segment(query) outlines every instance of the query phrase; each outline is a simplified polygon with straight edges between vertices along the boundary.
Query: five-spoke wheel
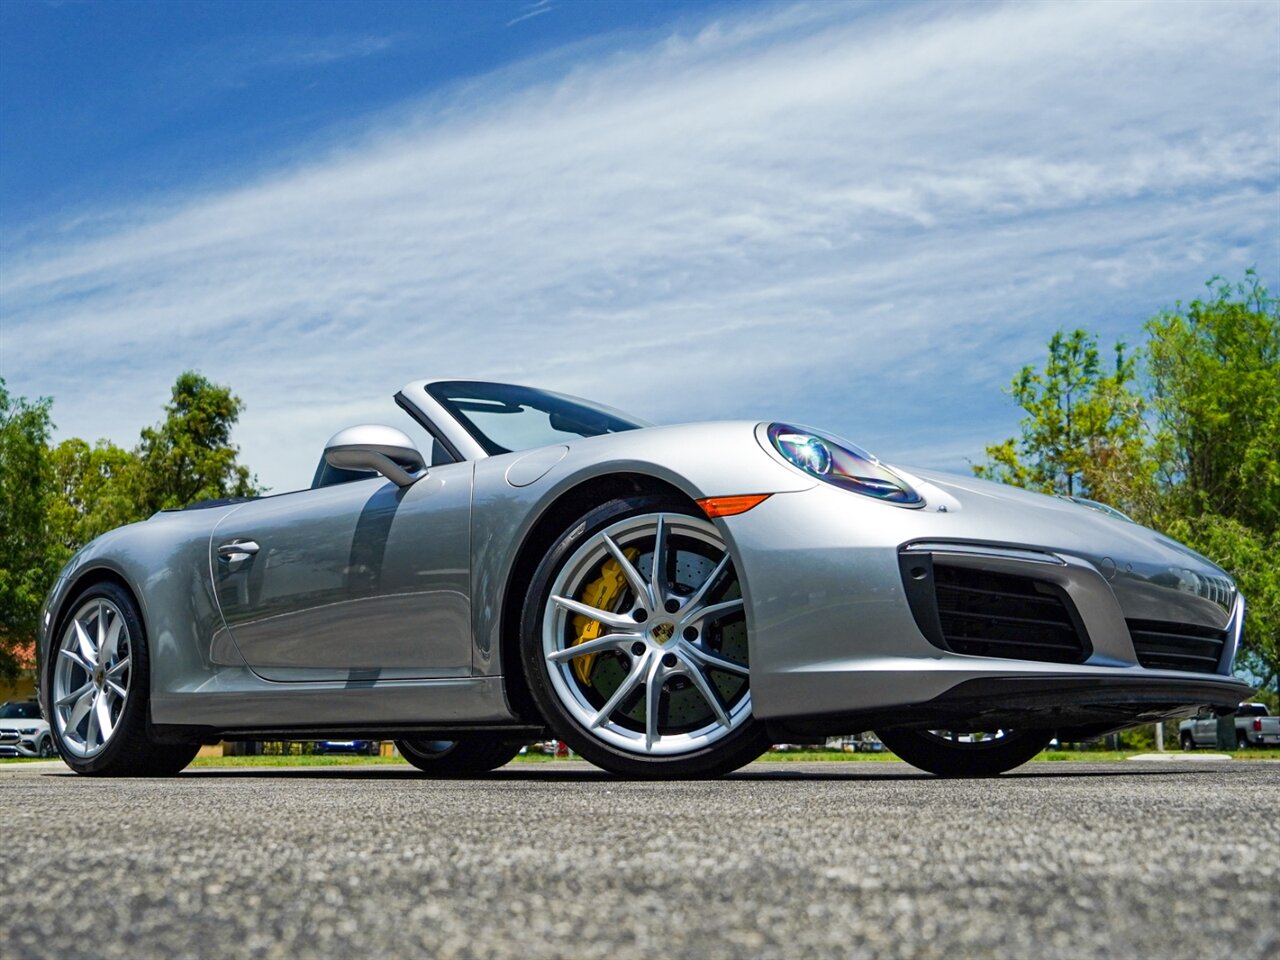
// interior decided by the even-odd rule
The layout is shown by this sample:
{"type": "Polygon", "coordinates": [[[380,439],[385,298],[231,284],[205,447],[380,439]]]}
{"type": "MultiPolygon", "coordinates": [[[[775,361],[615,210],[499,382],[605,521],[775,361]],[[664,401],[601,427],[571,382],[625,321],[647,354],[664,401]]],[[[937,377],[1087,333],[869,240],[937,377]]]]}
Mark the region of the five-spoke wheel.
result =
{"type": "Polygon", "coordinates": [[[81,773],[137,776],[174,774],[187,765],[198,750],[198,743],[158,743],[152,736],[147,717],[148,665],[145,633],[136,604],[127,591],[113,582],[102,582],[84,589],[68,606],[69,614],[61,621],[45,675],[51,714],[51,733],[60,754],[71,767],[81,773]]]}
{"type": "Polygon", "coordinates": [[[131,676],[131,641],[123,613],[112,600],[97,596],[81,604],[67,622],[53,669],[53,715],[64,749],[75,758],[89,759],[99,755],[107,746],[116,730],[128,698],[131,676]]]}
{"type": "Polygon", "coordinates": [[[726,545],[715,526],[681,501],[650,497],[612,501],[571,525],[544,559],[527,598],[524,622],[524,654],[533,692],[554,731],[584,757],[614,772],[645,776],[709,775],[728,771],[758,756],[767,745],[752,715],[747,627],[741,586],[726,545]]]}

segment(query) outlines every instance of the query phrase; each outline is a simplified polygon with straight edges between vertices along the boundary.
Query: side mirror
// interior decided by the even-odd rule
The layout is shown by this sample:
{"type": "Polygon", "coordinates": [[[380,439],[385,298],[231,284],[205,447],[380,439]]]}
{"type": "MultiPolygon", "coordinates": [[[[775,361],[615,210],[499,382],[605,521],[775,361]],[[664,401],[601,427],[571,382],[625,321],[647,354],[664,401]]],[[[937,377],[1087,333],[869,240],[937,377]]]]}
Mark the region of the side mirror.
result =
{"type": "Polygon", "coordinates": [[[381,425],[359,425],[339,431],[326,444],[324,454],[326,462],[336,468],[352,470],[374,470],[401,487],[408,487],[426,474],[426,465],[421,454],[407,435],[398,429],[381,425]]]}

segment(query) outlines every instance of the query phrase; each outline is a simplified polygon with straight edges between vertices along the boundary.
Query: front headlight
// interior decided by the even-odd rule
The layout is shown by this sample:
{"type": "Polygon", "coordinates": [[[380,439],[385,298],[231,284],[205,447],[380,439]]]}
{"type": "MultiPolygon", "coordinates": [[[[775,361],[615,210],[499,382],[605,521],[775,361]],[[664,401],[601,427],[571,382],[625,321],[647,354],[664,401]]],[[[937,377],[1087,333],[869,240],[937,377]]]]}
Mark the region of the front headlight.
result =
{"type": "Polygon", "coordinates": [[[784,424],[774,423],[768,426],[768,436],[771,444],[789,463],[811,476],[850,491],[901,505],[920,505],[924,503],[923,497],[904,480],[883,465],[870,454],[850,444],[840,443],[811,431],[784,424]]]}
{"type": "Polygon", "coordinates": [[[20,728],[18,732],[23,735],[34,735],[37,731],[37,727],[30,727],[28,728],[20,728]]]}

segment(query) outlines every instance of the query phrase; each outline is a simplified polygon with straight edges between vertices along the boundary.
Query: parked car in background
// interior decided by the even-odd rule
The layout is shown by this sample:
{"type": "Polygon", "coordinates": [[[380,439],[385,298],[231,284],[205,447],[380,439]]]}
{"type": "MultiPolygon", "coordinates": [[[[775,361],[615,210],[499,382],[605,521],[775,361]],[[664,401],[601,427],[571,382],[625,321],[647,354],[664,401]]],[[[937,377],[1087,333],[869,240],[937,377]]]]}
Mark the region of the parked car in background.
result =
{"type": "Polygon", "coordinates": [[[0,706],[0,757],[40,757],[49,758],[55,756],[55,751],[49,725],[44,719],[38,702],[34,700],[6,702],[0,706]]]}
{"type": "Polygon", "coordinates": [[[322,740],[314,743],[312,752],[316,755],[339,754],[378,755],[380,742],[369,740],[322,740]]]}
{"type": "MultiPolygon", "coordinates": [[[[1280,746],[1280,717],[1270,715],[1266,705],[1259,703],[1245,702],[1238,706],[1235,718],[1236,742],[1238,750],[1253,747],[1280,746]]],[[[1184,750],[1191,750],[1198,746],[1216,747],[1218,718],[1210,716],[1190,718],[1182,721],[1179,726],[1180,743],[1184,750]]]]}

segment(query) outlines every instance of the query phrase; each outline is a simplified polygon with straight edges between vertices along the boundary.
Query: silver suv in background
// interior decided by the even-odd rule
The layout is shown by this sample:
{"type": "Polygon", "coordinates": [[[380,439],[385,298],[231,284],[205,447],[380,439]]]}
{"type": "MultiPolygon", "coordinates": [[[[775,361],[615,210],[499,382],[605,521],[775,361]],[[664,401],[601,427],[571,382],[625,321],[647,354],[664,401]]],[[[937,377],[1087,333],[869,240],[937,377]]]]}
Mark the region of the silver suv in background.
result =
{"type": "MultiPolygon", "coordinates": [[[[1246,749],[1251,747],[1280,746],[1280,717],[1271,716],[1266,706],[1260,703],[1245,702],[1238,706],[1235,718],[1236,744],[1238,749],[1246,749]]],[[[1179,724],[1179,738],[1183,750],[1191,750],[1198,746],[1213,747],[1217,745],[1217,734],[1218,718],[1214,716],[1185,719],[1179,724]]]]}
{"type": "Polygon", "coordinates": [[[0,757],[53,757],[55,753],[49,725],[43,718],[38,702],[34,700],[10,701],[0,704],[0,757]]]}

